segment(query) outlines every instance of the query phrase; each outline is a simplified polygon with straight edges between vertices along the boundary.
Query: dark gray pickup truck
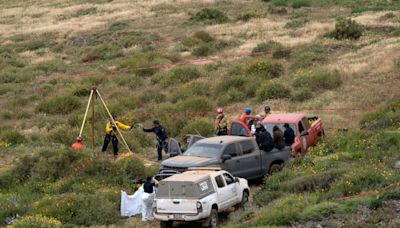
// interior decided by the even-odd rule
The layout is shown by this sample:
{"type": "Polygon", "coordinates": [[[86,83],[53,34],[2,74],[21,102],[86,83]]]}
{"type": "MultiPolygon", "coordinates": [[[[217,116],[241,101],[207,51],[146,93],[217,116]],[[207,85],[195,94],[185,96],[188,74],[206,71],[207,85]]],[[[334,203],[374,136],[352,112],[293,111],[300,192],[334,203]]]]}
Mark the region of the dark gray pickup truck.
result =
{"type": "Polygon", "coordinates": [[[269,152],[262,151],[258,147],[254,137],[226,136],[213,137],[201,139],[192,144],[188,148],[183,154],[167,159],[161,163],[160,174],[170,174],[183,172],[192,167],[219,167],[231,173],[232,175],[249,179],[257,179],[262,178],[267,174],[280,170],[288,161],[290,156],[291,148],[286,146],[283,150],[274,149],[269,152]]]}

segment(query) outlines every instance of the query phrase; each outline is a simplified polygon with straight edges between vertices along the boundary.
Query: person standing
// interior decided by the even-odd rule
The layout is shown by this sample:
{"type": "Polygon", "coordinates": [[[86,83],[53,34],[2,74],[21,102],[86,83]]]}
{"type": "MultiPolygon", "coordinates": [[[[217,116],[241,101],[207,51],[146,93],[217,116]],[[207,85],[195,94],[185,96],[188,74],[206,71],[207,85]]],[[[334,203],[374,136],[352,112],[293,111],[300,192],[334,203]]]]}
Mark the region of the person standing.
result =
{"type": "Polygon", "coordinates": [[[228,135],[228,126],[229,122],[225,116],[222,108],[218,108],[217,110],[217,114],[215,124],[215,134],[219,136],[224,135],[228,135]]]}
{"type": "Polygon", "coordinates": [[[113,146],[113,154],[115,158],[118,156],[118,150],[119,152],[118,144],[118,140],[117,136],[118,132],[117,128],[123,130],[131,130],[133,127],[133,125],[131,126],[126,125],[116,120],[118,116],[114,115],[113,116],[113,120],[114,118],[115,126],[112,120],[108,121],[105,127],[105,133],[104,140],[102,148],[102,152],[106,151],[109,144],[111,142],[113,146]]]}
{"type": "Polygon", "coordinates": [[[165,153],[168,153],[168,144],[167,140],[168,138],[166,129],[162,126],[158,120],[154,120],[153,123],[153,128],[145,129],[147,128],[142,128],[143,131],[148,133],[151,132],[155,133],[157,140],[157,146],[158,160],[161,161],[162,159],[162,151],[164,148],[165,153]]]}
{"type": "Polygon", "coordinates": [[[245,110],[245,112],[241,114],[239,120],[247,125],[248,124],[248,120],[251,113],[251,109],[247,107],[245,110]]]}
{"type": "Polygon", "coordinates": [[[283,133],[282,131],[279,127],[275,125],[273,128],[273,136],[274,144],[276,148],[281,150],[282,149],[286,146],[285,145],[283,133]]]}
{"type": "Polygon", "coordinates": [[[152,177],[150,176],[146,178],[146,182],[143,185],[142,205],[142,221],[154,220],[153,219],[153,209],[152,205],[155,197],[155,189],[158,185],[158,181],[152,177]]]}
{"type": "Polygon", "coordinates": [[[290,146],[294,143],[295,135],[295,134],[292,128],[291,129],[288,123],[286,123],[283,125],[285,129],[284,134],[284,138],[286,146],[290,146]]]}
{"type": "Polygon", "coordinates": [[[255,133],[254,133],[256,137],[256,141],[260,149],[267,152],[271,151],[274,147],[274,143],[272,137],[268,131],[266,130],[262,124],[258,122],[256,125],[256,129],[255,133]]]}

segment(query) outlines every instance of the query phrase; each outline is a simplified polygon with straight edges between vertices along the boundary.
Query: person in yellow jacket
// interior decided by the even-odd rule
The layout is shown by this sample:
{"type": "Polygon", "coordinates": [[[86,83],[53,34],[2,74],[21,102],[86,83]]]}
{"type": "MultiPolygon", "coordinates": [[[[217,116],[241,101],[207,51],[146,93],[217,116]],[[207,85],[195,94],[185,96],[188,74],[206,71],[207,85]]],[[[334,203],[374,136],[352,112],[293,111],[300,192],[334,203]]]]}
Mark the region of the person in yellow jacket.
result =
{"type": "Polygon", "coordinates": [[[102,152],[105,152],[111,140],[113,147],[113,151],[114,157],[117,157],[118,155],[118,140],[117,136],[118,132],[117,128],[123,130],[130,130],[132,129],[134,125],[130,126],[124,124],[116,120],[116,115],[113,116],[116,126],[113,124],[111,120],[107,122],[105,129],[105,133],[106,133],[104,137],[104,142],[102,148],[102,152]]]}

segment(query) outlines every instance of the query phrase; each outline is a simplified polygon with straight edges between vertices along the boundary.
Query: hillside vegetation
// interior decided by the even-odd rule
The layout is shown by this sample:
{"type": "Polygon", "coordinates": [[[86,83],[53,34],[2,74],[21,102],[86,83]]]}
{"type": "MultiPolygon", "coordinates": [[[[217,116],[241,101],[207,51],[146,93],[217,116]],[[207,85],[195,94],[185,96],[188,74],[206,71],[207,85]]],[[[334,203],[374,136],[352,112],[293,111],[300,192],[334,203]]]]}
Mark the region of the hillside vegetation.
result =
{"type": "MultiPolygon", "coordinates": [[[[120,190],[133,191],[129,181],[157,172],[157,167],[144,168],[142,162],[133,158],[113,160],[100,152],[106,116],[98,100],[95,109],[95,154],[90,147],[90,124],[83,133],[87,150],[72,153],[68,148],[78,134],[91,86],[96,85],[112,112],[119,114],[121,121],[127,124],[140,123],[150,127],[152,119],[158,118],[167,128],[170,136],[180,138],[185,134],[213,135],[214,109],[222,106],[231,119],[235,119],[249,105],[257,115],[267,102],[274,112],[299,112],[322,117],[328,137],[311,152],[310,156],[296,160],[284,171],[267,179],[254,198],[255,205],[239,216],[229,216],[228,226],[237,222],[255,226],[274,225],[313,226],[307,222],[320,220],[329,225],[347,224],[351,226],[360,220],[367,225],[379,223],[389,226],[397,221],[393,213],[386,213],[397,206],[399,174],[392,165],[398,159],[400,60],[400,1],[372,0],[319,1],[315,0],[198,0],[148,0],[21,1],[0,0],[0,121],[0,223],[6,218],[18,214],[25,217],[19,222],[46,223],[56,226],[96,225],[145,226],[136,220],[121,220],[118,215],[120,190]],[[341,200],[337,199],[360,194],[364,196],[341,200]]],[[[132,151],[150,160],[156,160],[154,136],[135,129],[124,134],[132,151]]],[[[122,153],[127,151],[120,145],[122,153]]]]}

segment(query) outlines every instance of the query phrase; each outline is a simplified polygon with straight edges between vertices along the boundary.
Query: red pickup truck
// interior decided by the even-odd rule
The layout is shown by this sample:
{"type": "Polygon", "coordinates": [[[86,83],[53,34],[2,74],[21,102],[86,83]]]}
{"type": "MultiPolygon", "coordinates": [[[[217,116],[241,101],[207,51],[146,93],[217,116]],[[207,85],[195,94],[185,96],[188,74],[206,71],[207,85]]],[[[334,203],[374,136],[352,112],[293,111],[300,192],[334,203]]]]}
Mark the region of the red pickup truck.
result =
{"type": "MultiPolygon", "coordinates": [[[[287,122],[294,131],[296,136],[294,142],[291,147],[292,147],[292,156],[302,155],[306,155],[308,148],[316,144],[319,137],[325,135],[321,119],[317,117],[308,117],[302,114],[292,113],[288,113],[286,114],[271,114],[264,118],[257,116],[248,116],[247,120],[255,120],[260,121],[272,136],[272,129],[275,125],[281,128],[282,131],[284,131],[283,125],[287,122]]],[[[229,131],[229,135],[246,136],[253,136],[252,129],[251,131],[252,126],[247,126],[247,124],[240,121],[232,121],[229,131]]]]}

